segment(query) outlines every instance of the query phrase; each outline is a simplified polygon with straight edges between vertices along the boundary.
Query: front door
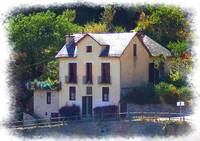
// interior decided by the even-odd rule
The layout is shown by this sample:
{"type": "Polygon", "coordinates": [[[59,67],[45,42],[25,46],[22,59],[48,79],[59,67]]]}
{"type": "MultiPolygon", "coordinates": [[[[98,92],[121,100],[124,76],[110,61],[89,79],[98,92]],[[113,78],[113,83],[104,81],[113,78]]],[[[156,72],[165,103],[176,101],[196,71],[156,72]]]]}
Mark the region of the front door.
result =
{"type": "Polygon", "coordinates": [[[92,116],[92,96],[83,96],[82,99],[82,117],[85,118],[91,118],[92,116]]]}

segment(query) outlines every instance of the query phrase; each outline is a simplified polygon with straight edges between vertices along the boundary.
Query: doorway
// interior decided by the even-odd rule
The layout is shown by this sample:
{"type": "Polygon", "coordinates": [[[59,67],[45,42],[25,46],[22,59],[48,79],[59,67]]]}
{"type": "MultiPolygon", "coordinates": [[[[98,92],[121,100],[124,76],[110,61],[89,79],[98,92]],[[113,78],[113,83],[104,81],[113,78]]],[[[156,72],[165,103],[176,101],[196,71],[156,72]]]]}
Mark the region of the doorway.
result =
{"type": "Polygon", "coordinates": [[[92,96],[82,96],[82,117],[85,118],[92,118],[92,96]]]}

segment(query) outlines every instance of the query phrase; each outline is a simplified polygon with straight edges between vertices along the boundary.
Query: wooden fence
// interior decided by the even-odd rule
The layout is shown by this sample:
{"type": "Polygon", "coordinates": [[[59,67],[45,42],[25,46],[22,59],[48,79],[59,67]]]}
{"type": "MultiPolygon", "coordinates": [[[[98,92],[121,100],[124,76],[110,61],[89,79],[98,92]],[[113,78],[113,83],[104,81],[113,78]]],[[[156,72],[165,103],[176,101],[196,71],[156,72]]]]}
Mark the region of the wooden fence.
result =
{"type": "Polygon", "coordinates": [[[184,115],[179,113],[159,112],[128,112],[124,113],[104,113],[96,114],[91,117],[85,117],[83,118],[79,116],[81,115],[67,117],[63,117],[49,118],[44,119],[26,120],[10,122],[8,125],[8,127],[18,129],[24,129],[41,128],[48,127],[63,126],[69,124],[67,123],[77,122],[96,121],[107,121],[126,120],[135,121],[151,119],[152,120],[158,121],[161,120],[185,120],[184,115]]]}

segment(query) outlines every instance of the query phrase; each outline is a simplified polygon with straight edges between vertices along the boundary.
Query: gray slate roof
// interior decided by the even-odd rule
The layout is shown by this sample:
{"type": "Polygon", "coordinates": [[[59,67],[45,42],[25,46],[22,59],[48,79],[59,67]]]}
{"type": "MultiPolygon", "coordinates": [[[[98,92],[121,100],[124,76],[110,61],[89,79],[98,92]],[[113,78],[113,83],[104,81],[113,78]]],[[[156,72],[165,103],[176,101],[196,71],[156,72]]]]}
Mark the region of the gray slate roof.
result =
{"type": "MultiPolygon", "coordinates": [[[[128,33],[88,33],[88,35],[95,39],[99,44],[107,46],[101,53],[100,56],[111,56],[120,57],[127,46],[131,40],[136,34],[136,32],[132,32],[128,33]]],[[[151,56],[158,56],[161,54],[163,54],[165,56],[171,56],[171,55],[170,51],[165,48],[147,36],[145,35],[139,39],[145,45],[149,52],[151,56]]],[[[76,57],[77,53],[77,48],[76,43],[86,35],[87,34],[73,34],[74,38],[74,42],[69,44],[65,44],[61,50],[60,50],[56,56],[56,58],[63,57],[76,57]]]]}
{"type": "Polygon", "coordinates": [[[165,56],[171,56],[171,52],[167,49],[155,41],[149,37],[145,35],[142,40],[145,46],[147,47],[150,52],[152,56],[160,56],[158,55],[163,54],[165,56]]]}

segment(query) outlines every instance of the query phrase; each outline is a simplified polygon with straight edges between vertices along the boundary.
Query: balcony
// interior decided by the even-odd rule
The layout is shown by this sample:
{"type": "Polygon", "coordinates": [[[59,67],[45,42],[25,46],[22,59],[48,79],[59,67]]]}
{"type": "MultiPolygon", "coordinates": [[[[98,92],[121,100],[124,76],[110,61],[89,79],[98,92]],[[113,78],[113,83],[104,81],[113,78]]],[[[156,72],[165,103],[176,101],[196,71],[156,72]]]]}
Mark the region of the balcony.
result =
{"type": "Polygon", "coordinates": [[[111,84],[111,76],[98,76],[98,84],[111,84]]]}
{"type": "Polygon", "coordinates": [[[61,90],[61,88],[62,86],[60,81],[53,83],[42,81],[36,81],[32,82],[27,82],[26,85],[26,89],[29,90],[39,90],[37,89],[42,90],[59,90],[57,91],[61,90]]]}
{"type": "Polygon", "coordinates": [[[77,76],[75,75],[73,76],[65,76],[65,83],[69,84],[69,83],[73,84],[77,84],[77,76]]]}
{"type": "Polygon", "coordinates": [[[83,77],[83,84],[93,84],[93,77],[91,76],[92,77],[84,76],[83,77]]]}

